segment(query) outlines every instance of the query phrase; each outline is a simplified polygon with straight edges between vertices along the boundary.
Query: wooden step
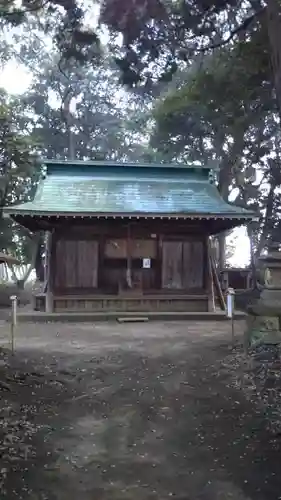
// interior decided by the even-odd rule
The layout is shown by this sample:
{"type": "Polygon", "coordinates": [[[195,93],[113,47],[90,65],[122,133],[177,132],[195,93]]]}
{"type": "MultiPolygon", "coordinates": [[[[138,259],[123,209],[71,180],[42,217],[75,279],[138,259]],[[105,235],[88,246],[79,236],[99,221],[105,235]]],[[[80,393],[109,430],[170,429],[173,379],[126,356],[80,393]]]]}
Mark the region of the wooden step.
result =
{"type": "Polygon", "coordinates": [[[131,316],[133,317],[125,317],[117,318],[117,320],[119,323],[136,322],[144,322],[149,321],[149,318],[147,317],[137,317],[131,316]]]}

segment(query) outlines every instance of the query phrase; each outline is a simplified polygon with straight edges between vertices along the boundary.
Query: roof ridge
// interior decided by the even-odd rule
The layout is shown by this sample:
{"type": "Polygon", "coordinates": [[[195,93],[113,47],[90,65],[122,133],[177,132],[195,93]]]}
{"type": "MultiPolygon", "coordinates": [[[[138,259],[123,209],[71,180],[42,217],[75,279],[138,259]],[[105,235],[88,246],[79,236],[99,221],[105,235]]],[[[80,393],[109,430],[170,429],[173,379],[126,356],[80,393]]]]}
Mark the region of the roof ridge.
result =
{"type": "Polygon", "coordinates": [[[142,163],[132,162],[124,162],[105,160],[65,160],[47,159],[47,158],[42,160],[43,165],[47,167],[50,166],[67,166],[72,167],[81,166],[88,167],[86,166],[109,167],[118,167],[141,168],[151,168],[184,169],[189,168],[201,170],[213,170],[216,168],[211,165],[204,165],[197,162],[175,163],[162,163],[152,162],[150,163],[146,162],[142,163]]]}

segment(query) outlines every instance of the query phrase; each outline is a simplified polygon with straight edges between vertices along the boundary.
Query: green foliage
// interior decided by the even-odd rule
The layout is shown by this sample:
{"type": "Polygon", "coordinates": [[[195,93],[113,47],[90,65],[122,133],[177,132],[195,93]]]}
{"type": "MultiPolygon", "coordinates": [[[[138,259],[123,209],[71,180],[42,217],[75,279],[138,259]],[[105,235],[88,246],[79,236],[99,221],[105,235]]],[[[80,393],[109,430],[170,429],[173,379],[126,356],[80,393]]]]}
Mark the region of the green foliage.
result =
{"type": "Polygon", "coordinates": [[[178,1],[144,0],[103,0],[102,5],[101,19],[113,33],[121,33],[123,38],[123,49],[122,56],[119,60],[119,65],[125,82],[129,74],[131,86],[141,84],[148,86],[155,81],[171,79],[175,72],[192,59],[196,53],[206,52],[210,49],[231,40],[233,36],[243,30],[248,30],[256,20],[264,8],[252,1],[250,9],[236,0],[217,0],[210,2],[199,0],[178,1]]]}
{"type": "Polygon", "coordinates": [[[57,62],[56,55],[42,67],[39,74],[34,77],[32,85],[28,92],[22,98],[20,102],[21,126],[30,130],[30,138],[40,144],[37,150],[40,156],[52,158],[69,158],[72,154],[78,159],[104,159],[136,161],[141,161],[147,152],[148,143],[147,122],[146,118],[149,104],[135,96],[125,92],[118,83],[118,74],[115,67],[111,67],[109,59],[105,59],[96,66],[88,65],[81,68],[71,64],[66,64],[63,72],[57,62]],[[30,118],[26,120],[27,114],[30,118]]]}
{"type": "Polygon", "coordinates": [[[178,90],[173,90],[156,104],[154,112],[156,123],[156,130],[154,141],[159,144],[166,144],[170,139],[176,153],[185,147],[189,136],[195,141],[195,148],[200,159],[206,154],[206,139],[218,143],[225,139],[227,135],[234,136],[243,132],[245,133],[274,109],[274,102],[272,98],[272,85],[270,79],[270,65],[268,55],[267,36],[259,30],[253,33],[252,39],[237,43],[231,50],[225,49],[211,56],[198,68],[196,64],[189,72],[183,74],[183,82],[178,90]]]}
{"type": "Polygon", "coordinates": [[[205,45],[212,41],[215,25],[222,38],[225,32],[237,28],[238,19],[245,29],[252,17],[243,6],[242,10],[238,0],[217,0],[210,3],[200,0],[179,1],[145,0],[102,0],[90,3],[73,0],[23,0],[20,9],[16,1],[5,0],[1,2],[0,15],[1,24],[16,25],[33,22],[33,31],[36,24],[48,34],[52,25],[54,41],[65,60],[75,60],[79,63],[95,62],[100,50],[100,29],[88,25],[86,21],[88,10],[100,4],[101,8],[100,23],[105,24],[113,35],[122,34],[123,46],[121,52],[119,44],[111,46],[115,60],[121,71],[123,83],[134,86],[141,82],[149,89],[153,81],[168,82],[183,63],[187,63],[205,40],[205,45]],[[227,23],[220,14],[230,14],[227,23]]]}
{"type": "MultiPolygon", "coordinates": [[[[54,48],[58,49],[63,60],[70,61],[76,60],[76,64],[83,65],[89,62],[95,63],[100,54],[101,48],[99,36],[97,32],[86,24],[85,17],[87,7],[75,0],[22,0],[21,4],[15,0],[5,0],[1,2],[0,11],[0,24],[2,28],[20,27],[22,29],[27,28],[28,34],[32,33],[35,37],[38,36],[38,32],[43,31],[44,35],[53,39],[52,41],[54,48]]],[[[15,34],[15,40],[19,36],[15,34]]]]}
{"type": "Polygon", "coordinates": [[[9,219],[3,219],[2,210],[5,205],[21,202],[27,200],[30,195],[30,190],[37,184],[38,170],[35,155],[34,146],[29,137],[18,130],[18,119],[13,101],[9,101],[8,96],[2,91],[0,98],[0,248],[12,252],[22,259],[28,258],[29,254],[30,238],[26,231],[18,227],[9,219]]]}
{"type": "Polygon", "coordinates": [[[251,39],[237,43],[231,50],[225,49],[211,56],[200,66],[196,64],[187,72],[182,74],[182,80],[179,89],[173,89],[156,103],[154,110],[156,125],[151,143],[161,149],[167,150],[172,159],[185,154],[195,160],[208,161],[215,161],[221,168],[231,161],[230,167],[232,176],[228,176],[228,182],[234,180],[234,170],[238,163],[238,175],[242,168],[248,177],[252,177],[252,167],[257,165],[272,149],[272,138],[276,132],[276,126],[269,124],[268,117],[275,112],[276,106],[272,96],[272,86],[270,78],[267,37],[257,30],[251,39]]]}
{"type": "Polygon", "coordinates": [[[199,160],[203,162],[214,162],[219,168],[218,183],[223,196],[227,198],[230,191],[236,188],[236,202],[259,211],[265,216],[251,234],[254,242],[254,247],[258,253],[264,248],[271,237],[279,232],[279,211],[280,161],[280,131],[277,116],[277,107],[273,91],[267,34],[261,29],[253,30],[251,37],[238,42],[231,48],[223,49],[205,58],[201,66],[195,62],[189,71],[183,72],[177,79],[176,86],[157,101],[154,110],[155,128],[151,141],[152,145],[169,156],[171,160],[188,159],[199,160]],[[276,158],[274,167],[272,157],[276,158]]]}

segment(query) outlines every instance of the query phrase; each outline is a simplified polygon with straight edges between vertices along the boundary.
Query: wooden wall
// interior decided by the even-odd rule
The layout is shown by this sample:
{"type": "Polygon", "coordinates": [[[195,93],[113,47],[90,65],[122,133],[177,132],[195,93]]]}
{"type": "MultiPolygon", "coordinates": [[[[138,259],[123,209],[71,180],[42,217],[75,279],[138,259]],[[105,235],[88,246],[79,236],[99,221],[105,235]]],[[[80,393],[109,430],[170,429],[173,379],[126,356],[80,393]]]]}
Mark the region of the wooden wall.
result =
{"type": "Polygon", "coordinates": [[[54,289],[84,289],[88,290],[97,288],[98,284],[98,252],[99,244],[97,240],[80,240],[60,239],[55,242],[54,252],[55,251],[54,289]]]}
{"type": "Polygon", "coordinates": [[[84,296],[80,294],[79,296],[69,295],[59,296],[54,298],[54,311],[57,312],[107,312],[111,311],[120,313],[129,311],[132,312],[145,312],[149,311],[164,312],[208,312],[208,299],[207,295],[188,296],[173,296],[159,295],[155,296],[151,295],[139,295],[138,297],[104,296],[84,296]]]}
{"type": "Polygon", "coordinates": [[[111,223],[97,224],[90,227],[76,226],[68,228],[63,227],[56,231],[53,238],[52,257],[52,288],[57,294],[70,293],[100,293],[119,294],[124,290],[128,289],[128,260],[129,264],[132,288],[147,293],[172,293],[201,292],[208,288],[207,267],[207,239],[201,232],[191,233],[186,225],[173,221],[162,223],[158,220],[158,225],[145,223],[131,224],[116,221],[111,223]],[[150,268],[143,268],[143,258],[150,258],[150,268]]]}
{"type": "Polygon", "coordinates": [[[164,241],[162,243],[162,288],[167,289],[188,290],[204,288],[204,248],[203,241],[164,241]]]}

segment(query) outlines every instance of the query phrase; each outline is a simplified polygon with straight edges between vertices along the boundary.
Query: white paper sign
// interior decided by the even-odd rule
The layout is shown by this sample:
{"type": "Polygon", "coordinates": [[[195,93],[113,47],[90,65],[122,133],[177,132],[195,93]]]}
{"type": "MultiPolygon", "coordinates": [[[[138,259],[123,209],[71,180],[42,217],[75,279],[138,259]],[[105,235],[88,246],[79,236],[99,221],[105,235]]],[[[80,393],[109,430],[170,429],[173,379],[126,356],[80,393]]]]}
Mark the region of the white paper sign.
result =
{"type": "Polygon", "coordinates": [[[144,258],[143,261],[142,267],[147,269],[148,268],[152,267],[151,266],[151,259],[149,258],[144,258]]]}

